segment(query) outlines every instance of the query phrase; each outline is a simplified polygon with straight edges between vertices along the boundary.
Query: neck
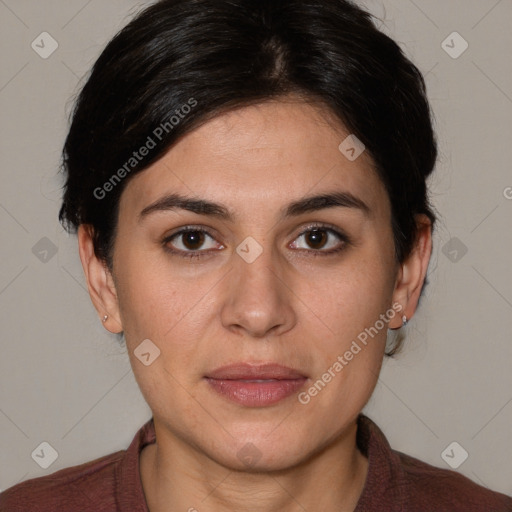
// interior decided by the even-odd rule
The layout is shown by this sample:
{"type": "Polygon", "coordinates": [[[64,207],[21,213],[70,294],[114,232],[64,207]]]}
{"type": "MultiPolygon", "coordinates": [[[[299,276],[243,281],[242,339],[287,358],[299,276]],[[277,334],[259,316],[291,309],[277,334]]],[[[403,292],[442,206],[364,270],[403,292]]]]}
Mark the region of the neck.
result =
{"type": "Polygon", "coordinates": [[[354,510],[364,485],[368,468],[368,461],[356,447],[356,423],[317,452],[297,465],[285,469],[261,473],[237,471],[220,464],[164,430],[159,431],[155,422],[158,442],[148,446],[141,452],[140,465],[142,484],[150,512],[168,512],[175,510],[194,512],[230,512],[234,510],[245,512],[257,510],[263,512],[295,512],[307,510],[333,510],[350,512],[354,510]]]}

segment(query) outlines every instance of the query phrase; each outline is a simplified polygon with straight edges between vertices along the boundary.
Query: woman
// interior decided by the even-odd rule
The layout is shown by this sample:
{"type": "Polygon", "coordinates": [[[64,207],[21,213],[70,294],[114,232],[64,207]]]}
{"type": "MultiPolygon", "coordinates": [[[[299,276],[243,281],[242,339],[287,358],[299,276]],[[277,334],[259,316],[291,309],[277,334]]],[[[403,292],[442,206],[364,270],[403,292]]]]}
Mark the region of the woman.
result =
{"type": "Polygon", "coordinates": [[[399,350],[400,340],[386,353],[387,330],[397,331],[412,318],[424,289],[435,217],[428,200],[426,181],[436,162],[436,146],[422,76],[393,41],[376,29],[367,13],[346,0],[163,0],[144,10],[110,42],[96,63],[78,99],[64,150],[65,193],[59,218],[78,233],[79,251],[91,297],[106,330],[124,335],[135,377],[154,416],[136,435],[128,450],[16,485],[0,496],[0,511],[114,511],[234,510],[453,511],[512,510],[512,499],[478,485],[458,473],[434,467],[392,449],[375,423],[361,413],[376,384],[383,358],[399,350]]]}

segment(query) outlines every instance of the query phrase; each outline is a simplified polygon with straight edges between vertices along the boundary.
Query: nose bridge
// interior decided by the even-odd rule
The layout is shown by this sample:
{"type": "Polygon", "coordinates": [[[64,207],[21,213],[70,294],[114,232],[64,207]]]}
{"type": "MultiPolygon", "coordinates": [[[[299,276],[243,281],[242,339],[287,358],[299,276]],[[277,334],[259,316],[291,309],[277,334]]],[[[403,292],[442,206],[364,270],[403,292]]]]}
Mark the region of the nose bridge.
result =
{"type": "Polygon", "coordinates": [[[233,269],[230,273],[230,295],[223,308],[222,315],[222,320],[226,328],[236,326],[247,331],[253,336],[265,336],[271,329],[282,331],[290,328],[294,320],[294,315],[287,288],[283,283],[282,270],[279,266],[279,261],[270,247],[262,244],[249,237],[238,246],[236,251],[233,255],[233,269]]]}
{"type": "Polygon", "coordinates": [[[279,270],[273,259],[272,250],[266,247],[254,261],[249,262],[240,257],[240,261],[237,262],[237,276],[239,284],[238,289],[242,292],[246,292],[253,296],[261,295],[266,299],[266,303],[270,303],[279,292],[279,283],[282,283],[278,276],[279,270]]]}

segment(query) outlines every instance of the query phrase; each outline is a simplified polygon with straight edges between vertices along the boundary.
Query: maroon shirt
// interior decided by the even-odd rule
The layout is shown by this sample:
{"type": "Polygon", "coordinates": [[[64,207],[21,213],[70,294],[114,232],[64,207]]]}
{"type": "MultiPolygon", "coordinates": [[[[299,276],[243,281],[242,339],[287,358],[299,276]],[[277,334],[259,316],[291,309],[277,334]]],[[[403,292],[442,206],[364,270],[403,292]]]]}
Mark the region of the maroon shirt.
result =
{"type": "MultiPolygon", "coordinates": [[[[361,414],[358,419],[357,443],[361,451],[368,457],[369,463],[367,478],[355,512],[507,512],[512,512],[512,498],[485,488],[456,472],[435,467],[392,449],[381,430],[367,417],[361,414]]],[[[84,464],[63,469],[47,476],[32,479],[18,484],[0,494],[0,512],[149,512],[145,499],[139,471],[139,455],[143,447],[156,441],[152,418],[138,432],[128,448],[84,464]]]]}

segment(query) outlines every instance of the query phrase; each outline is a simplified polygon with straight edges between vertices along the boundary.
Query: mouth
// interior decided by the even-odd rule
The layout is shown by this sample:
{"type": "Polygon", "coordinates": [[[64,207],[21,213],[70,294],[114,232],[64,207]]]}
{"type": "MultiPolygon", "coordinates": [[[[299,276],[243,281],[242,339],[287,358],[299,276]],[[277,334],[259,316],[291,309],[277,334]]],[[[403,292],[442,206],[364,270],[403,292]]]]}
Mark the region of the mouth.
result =
{"type": "Polygon", "coordinates": [[[209,385],[210,389],[229,401],[248,407],[262,407],[272,405],[290,396],[303,387],[308,377],[300,371],[285,366],[272,363],[260,364],[238,363],[227,366],[220,367],[206,375],[205,379],[209,385]]]}

